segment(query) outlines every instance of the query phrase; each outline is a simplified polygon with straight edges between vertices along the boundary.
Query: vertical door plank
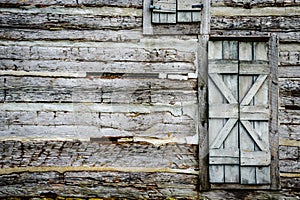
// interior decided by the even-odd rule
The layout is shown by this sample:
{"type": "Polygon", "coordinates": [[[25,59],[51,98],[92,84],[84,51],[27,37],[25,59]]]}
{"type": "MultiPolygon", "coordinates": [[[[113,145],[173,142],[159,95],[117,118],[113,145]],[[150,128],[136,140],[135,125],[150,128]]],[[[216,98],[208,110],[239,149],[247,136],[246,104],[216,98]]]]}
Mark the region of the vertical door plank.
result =
{"type": "Polygon", "coordinates": [[[156,12],[153,12],[152,15],[152,22],[155,23],[160,23],[160,13],[156,12]]]}
{"type": "MultiPolygon", "coordinates": [[[[254,151],[255,144],[254,143],[251,137],[248,133],[248,132],[244,127],[244,126],[240,124],[239,128],[240,134],[240,151],[254,151]]],[[[240,170],[241,174],[241,184],[255,184],[256,182],[256,174],[255,167],[246,167],[242,166],[240,170]]],[[[252,84],[253,81],[251,76],[240,76],[239,79],[239,87],[240,99],[245,95],[250,88],[252,84]]],[[[249,104],[253,105],[253,101],[249,104]]],[[[251,122],[251,126],[253,125],[251,122]]]]}
{"type": "MultiPolygon", "coordinates": [[[[236,123],[233,129],[232,129],[224,143],[224,149],[233,149],[232,153],[233,152],[239,151],[239,144],[238,137],[239,139],[238,132],[238,128],[237,123],[236,123]]],[[[238,183],[239,181],[239,165],[225,165],[225,170],[224,168],[225,174],[225,182],[228,183],[238,183]]],[[[231,92],[236,100],[238,99],[238,75],[236,74],[234,75],[228,75],[224,76],[224,82],[231,91],[231,92]]],[[[232,157],[235,155],[231,155],[232,157]]]]}
{"type": "MultiPolygon", "coordinates": [[[[257,106],[262,106],[268,108],[269,108],[269,97],[268,99],[269,87],[268,78],[262,85],[255,96],[254,103],[257,106]]],[[[254,122],[254,124],[255,128],[264,142],[267,146],[265,147],[268,151],[269,149],[269,122],[267,121],[261,121],[263,120],[254,122]]],[[[256,176],[257,184],[266,184],[270,183],[270,166],[263,166],[261,167],[256,167],[256,176]]],[[[267,48],[266,43],[260,42],[252,44],[254,45],[254,60],[262,60],[266,61],[268,59],[267,56],[267,48]]],[[[256,145],[255,150],[259,150],[256,145]]]]}
{"type": "Polygon", "coordinates": [[[222,52],[223,54],[222,47],[222,41],[209,41],[208,55],[208,59],[211,61],[216,60],[221,60],[222,58],[222,52]]]}
{"type": "MultiPolygon", "coordinates": [[[[213,183],[223,183],[224,181],[224,165],[210,165],[209,170],[210,182],[213,183]]],[[[211,118],[209,120],[209,144],[213,143],[218,134],[223,127],[223,119],[219,119],[211,118]]],[[[210,78],[208,81],[209,94],[208,92],[208,103],[211,104],[218,104],[222,103],[223,97],[221,93],[220,93],[218,89],[212,81],[210,78]]],[[[221,145],[222,149],[223,145],[221,145]]]]}
{"type": "MultiPolygon", "coordinates": [[[[208,104],[210,105],[219,104],[223,103],[223,96],[216,86],[213,81],[209,78],[208,83],[208,89],[209,87],[208,96],[208,104]]],[[[213,183],[224,183],[224,165],[210,165],[209,168],[209,172],[210,182],[213,183]]],[[[215,139],[222,128],[223,126],[223,121],[225,120],[221,119],[209,118],[209,144],[213,143],[214,139],[215,139]]],[[[222,43],[217,41],[215,42],[210,41],[209,44],[209,62],[212,61],[219,59],[222,59],[222,43]]],[[[223,145],[221,145],[221,148],[223,148],[223,145]]]]}
{"type": "Polygon", "coordinates": [[[192,22],[192,13],[190,12],[179,12],[178,10],[177,17],[177,21],[180,22],[192,22]]]}
{"type": "Polygon", "coordinates": [[[224,42],[223,40],[223,59],[228,60],[237,60],[238,58],[238,41],[225,40],[224,42]]]}
{"type": "MultiPolygon", "coordinates": [[[[223,59],[228,61],[231,62],[231,60],[237,60],[238,58],[238,42],[236,41],[223,41],[223,59]]],[[[224,76],[224,80],[223,80],[226,86],[230,89],[231,93],[236,101],[238,100],[238,74],[232,74],[234,75],[227,74],[225,75],[224,76]]],[[[238,183],[239,181],[239,165],[226,165],[224,166],[225,176],[225,182],[228,183],[238,183]]],[[[238,138],[238,127],[236,124],[235,126],[231,131],[226,139],[224,143],[224,149],[232,149],[237,150],[239,149],[238,138]]]]}
{"type": "MultiPolygon", "coordinates": [[[[245,128],[240,124],[239,128],[240,134],[240,151],[254,151],[255,145],[252,139],[245,128]]],[[[255,167],[247,167],[241,166],[240,169],[240,180],[241,184],[255,184],[256,182],[256,172],[255,167]]],[[[251,87],[253,82],[253,80],[252,76],[246,76],[240,75],[239,78],[239,100],[241,101],[247,93],[251,87]]],[[[252,52],[252,43],[248,42],[240,42],[239,45],[239,60],[244,61],[251,61],[253,57],[252,52]]],[[[248,104],[253,105],[253,101],[252,101],[248,104]]]]}

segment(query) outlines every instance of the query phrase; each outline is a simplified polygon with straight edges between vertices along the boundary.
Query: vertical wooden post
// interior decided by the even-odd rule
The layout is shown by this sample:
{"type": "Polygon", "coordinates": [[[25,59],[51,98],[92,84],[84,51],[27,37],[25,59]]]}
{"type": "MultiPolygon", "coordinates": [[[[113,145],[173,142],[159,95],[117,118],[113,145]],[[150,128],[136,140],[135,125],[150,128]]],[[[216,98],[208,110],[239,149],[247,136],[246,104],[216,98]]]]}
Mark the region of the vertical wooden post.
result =
{"type": "Polygon", "coordinates": [[[203,0],[203,8],[201,17],[200,34],[198,37],[198,90],[199,112],[198,132],[199,134],[199,165],[200,173],[199,177],[200,181],[200,190],[208,190],[210,187],[209,183],[208,162],[208,151],[209,153],[208,144],[208,131],[207,127],[208,123],[208,92],[207,94],[208,88],[208,45],[210,29],[210,0],[203,0]]]}
{"type": "Polygon", "coordinates": [[[269,56],[270,68],[271,72],[270,74],[271,78],[270,83],[270,92],[269,94],[270,98],[271,112],[269,131],[270,129],[270,135],[269,139],[270,139],[271,162],[271,167],[270,171],[271,179],[271,188],[272,190],[276,190],[280,189],[280,184],[279,161],[279,157],[278,152],[279,144],[278,121],[278,98],[279,94],[278,87],[278,48],[279,42],[278,38],[276,34],[272,34],[269,43],[269,56]]]}
{"type": "Polygon", "coordinates": [[[150,8],[151,1],[149,0],[144,0],[143,3],[143,34],[146,35],[152,35],[153,33],[153,29],[151,21],[151,13],[149,8],[150,8]]]}

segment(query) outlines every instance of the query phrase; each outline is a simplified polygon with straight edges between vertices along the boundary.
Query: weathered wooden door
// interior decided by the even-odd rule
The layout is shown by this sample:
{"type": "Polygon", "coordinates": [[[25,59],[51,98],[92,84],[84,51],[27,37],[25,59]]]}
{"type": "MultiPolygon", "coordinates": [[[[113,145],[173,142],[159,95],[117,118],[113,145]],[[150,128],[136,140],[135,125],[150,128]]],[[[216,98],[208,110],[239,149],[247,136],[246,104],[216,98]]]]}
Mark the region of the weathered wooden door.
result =
{"type": "Polygon", "coordinates": [[[269,120],[270,116],[269,85],[270,71],[268,57],[268,42],[256,42],[229,40],[221,41],[209,41],[209,48],[208,82],[209,124],[209,175],[211,184],[229,184],[266,185],[270,184],[270,161],[271,159],[269,147],[269,120]]]}

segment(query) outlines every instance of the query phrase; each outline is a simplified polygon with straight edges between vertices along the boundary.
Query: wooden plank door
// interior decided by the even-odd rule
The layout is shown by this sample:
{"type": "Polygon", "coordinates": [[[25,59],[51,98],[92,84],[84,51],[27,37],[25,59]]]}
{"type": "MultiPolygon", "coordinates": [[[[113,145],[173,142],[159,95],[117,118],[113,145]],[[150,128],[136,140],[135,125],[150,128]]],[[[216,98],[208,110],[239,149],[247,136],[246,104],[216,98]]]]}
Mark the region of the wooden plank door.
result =
{"type": "Polygon", "coordinates": [[[236,184],[257,185],[270,184],[270,162],[269,139],[269,115],[270,111],[269,106],[269,76],[268,51],[266,42],[244,42],[232,40],[225,40],[223,41],[209,41],[209,48],[208,86],[209,92],[208,96],[209,110],[209,171],[210,183],[215,184],[236,184]]]}

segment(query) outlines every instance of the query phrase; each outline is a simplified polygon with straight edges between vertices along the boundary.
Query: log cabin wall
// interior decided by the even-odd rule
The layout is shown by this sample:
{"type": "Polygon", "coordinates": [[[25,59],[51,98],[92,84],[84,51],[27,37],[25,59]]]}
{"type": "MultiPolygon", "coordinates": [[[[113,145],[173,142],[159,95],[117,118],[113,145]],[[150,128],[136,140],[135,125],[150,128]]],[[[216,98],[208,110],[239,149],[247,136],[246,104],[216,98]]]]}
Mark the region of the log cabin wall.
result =
{"type": "MultiPolygon", "coordinates": [[[[112,1],[106,0],[97,1],[89,0],[28,0],[24,1],[10,0],[1,0],[0,5],[0,102],[0,133],[1,137],[0,150],[0,197],[17,196],[27,196],[34,197],[54,195],[77,197],[125,198],[132,199],[142,198],[153,199],[161,199],[171,197],[197,199],[199,190],[198,125],[197,69],[199,64],[197,50],[197,27],[181,28],[184,34],[172,35],[160,35],[158,31],[166,31],[166,25],[158,26],[157,33],[151,36],[143,36],[143,0],[112,1]],[[189,35],[189,29],[193,34],[189,35]]],[[[281,188],[300,188],[299,150],[300,146],[299,106],[300,48],[299,20],[300,2],[296,0],[240,1],[212,0],[210,27],[212,36],[261,35],[276,34],[279,38],[279,152],[281,188]]]]}
{"type": "Polygon", "coordinates": [[[76,0],[51,1],[40,0],[24,1],[0,1],[0,56],[1,90],[0,133],[1,137],[0,150],[0,197],[15,196],[45,196],[53,194],[70,197],[88,197],[142,199],[155,199],[171,197],[183,198],[188,197],[195,199],[197,195],[198,177],[198,155],[196,123],[197,119],[197,80],[195,76],[197,63],[196,54],[197,36],[162,36],[144,37],[142,33],[142,0],[102,1],[76,0]]]}

